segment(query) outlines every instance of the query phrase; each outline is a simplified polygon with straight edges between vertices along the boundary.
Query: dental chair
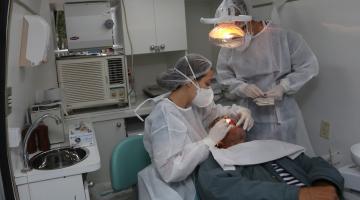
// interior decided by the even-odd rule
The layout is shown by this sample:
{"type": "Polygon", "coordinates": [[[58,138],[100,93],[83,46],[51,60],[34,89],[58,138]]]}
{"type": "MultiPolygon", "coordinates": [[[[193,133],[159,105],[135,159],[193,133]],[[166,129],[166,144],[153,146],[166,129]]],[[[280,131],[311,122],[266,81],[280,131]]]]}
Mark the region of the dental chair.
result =
{"type": "Polygon", "coordinates": [[[131,136],[127,138],[123,141],[118,144],[113,150],[111,159],[110,168],[111,184],[114,192],[119,192],[126,189],[133,187],[137,190],[136,186],[137,182],[137,175],[139,171],[140,171],[150,164],[151,162],[150,158],[144,147],[143,142],[143,135],[137,135],[135,136],[131,136]]]}
{"type": "MultiPolygon", "coordinates": [[[[131,136],[127,138],[123,141],[118,144],[114,149],[112,153],[110,168],[111,182],[112,188],[114,192],[119,192],[129,188],[133,187],[137,190],[136,186],[137,182],[137,175],[139,171],[140,171],[150,164],[151,164],[151,160],[143,145],[143,135],[137,135],[135,136],[131,136]]],[[[200,199],[196,194],[195,200],[199,200],[200,199]]]]}

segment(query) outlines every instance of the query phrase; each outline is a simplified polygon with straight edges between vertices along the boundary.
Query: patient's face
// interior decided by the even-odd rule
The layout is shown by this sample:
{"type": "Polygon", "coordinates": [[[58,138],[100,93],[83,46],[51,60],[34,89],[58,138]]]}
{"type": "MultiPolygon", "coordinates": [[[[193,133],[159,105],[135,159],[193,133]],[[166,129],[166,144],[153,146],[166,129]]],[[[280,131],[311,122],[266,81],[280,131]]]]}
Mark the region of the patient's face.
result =
{"type": "MultiPolygon", "coordinates": [[[[232,128],[231,128],[227,134],[216,146],[219,148],[228,148],[232,146],[237,144],[242,143],[245,141],[245,137],[246,133],[244,129],[242,127],[236,126],[232,128]]],[[[236,123],[236,121],[226,116],[222,117],[228,120],[231,125],[235,125],[236,123]]]]}

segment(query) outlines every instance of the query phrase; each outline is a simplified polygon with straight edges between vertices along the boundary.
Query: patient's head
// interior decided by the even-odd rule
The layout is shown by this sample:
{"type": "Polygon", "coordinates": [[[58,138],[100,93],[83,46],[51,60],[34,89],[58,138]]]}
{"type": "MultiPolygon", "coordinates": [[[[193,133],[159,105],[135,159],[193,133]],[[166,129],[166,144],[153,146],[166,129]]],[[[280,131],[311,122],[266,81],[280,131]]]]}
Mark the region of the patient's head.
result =
{"type": "Polygon", "coordinates": [[[235,126],[236,125],[236,121],[233,119],[227,116],[217,117],[210,125],[209,128],[213,127],[220,119],[226,119],[226,120],[229,124],[233,125],[234,127],[229,130],[227,134],[216,146],[219,148],[228,148],[234,145],[245,142],[245,137],[246,133],[244,129],[240,126],[235,126]]]}

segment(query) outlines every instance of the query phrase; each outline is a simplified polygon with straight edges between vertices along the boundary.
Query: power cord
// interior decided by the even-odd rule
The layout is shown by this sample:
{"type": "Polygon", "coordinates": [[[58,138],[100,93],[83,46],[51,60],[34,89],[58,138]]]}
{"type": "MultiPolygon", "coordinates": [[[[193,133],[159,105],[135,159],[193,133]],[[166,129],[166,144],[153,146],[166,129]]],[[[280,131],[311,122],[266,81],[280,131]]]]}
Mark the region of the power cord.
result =
{"type": "Polygon", "coordinates": [[[129,41],[131,57],[131,73],[132,77],[130,81],[129,82],[131,86],[131,88],[129,92],[129,97],[133,92],[136,100],[135,85],[135,76],[134,61],[133,46],[130,34],[128,25],[127,14],[125,6],[125,4],[124,0],[121,0],[122,8],[123,6],[124,18],[127,35],[129,41]]]}

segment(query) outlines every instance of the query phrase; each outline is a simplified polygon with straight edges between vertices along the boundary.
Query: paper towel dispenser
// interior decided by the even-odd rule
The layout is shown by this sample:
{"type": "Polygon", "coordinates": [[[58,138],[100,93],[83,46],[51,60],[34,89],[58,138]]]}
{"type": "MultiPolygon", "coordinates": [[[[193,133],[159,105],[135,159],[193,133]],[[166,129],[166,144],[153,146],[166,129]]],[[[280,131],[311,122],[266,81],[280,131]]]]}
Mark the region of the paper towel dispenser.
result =
{"type": "Polygon", "coordinates": [[[41,17],[37,15],[24,15],[23,25],[21,42],[20,55],[20,66],[26,67],[31,66],[36,66],[41,64],[47,62],[48,47],[50,39],[50,27],[48,23],[41,17]]]}

